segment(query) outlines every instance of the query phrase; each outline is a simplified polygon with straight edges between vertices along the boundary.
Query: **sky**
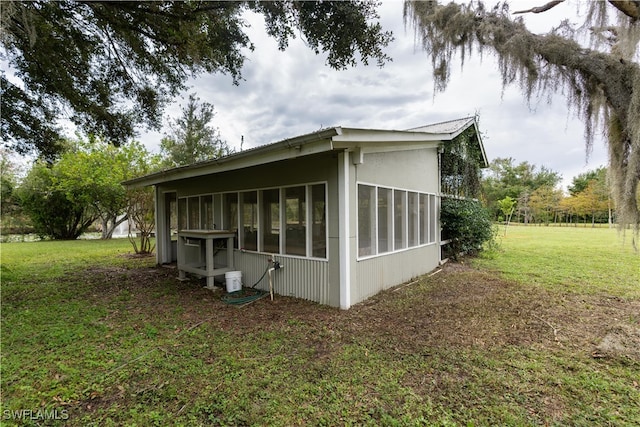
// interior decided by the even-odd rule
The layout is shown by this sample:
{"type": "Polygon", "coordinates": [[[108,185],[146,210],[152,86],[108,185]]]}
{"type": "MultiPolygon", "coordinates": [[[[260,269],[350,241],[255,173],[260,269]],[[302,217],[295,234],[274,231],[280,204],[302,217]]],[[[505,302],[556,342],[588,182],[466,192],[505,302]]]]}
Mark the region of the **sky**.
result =
{"type": "MultiPolygon", "coordinates": [[[[243,70],[244,80],[234,87],[231,77],[219,74],[203,76],[190,81],[190,87],[183,97],[166,110],[167,118],[179,115],[189,93],[194,93],[202,100],[215,106],[214,126],[219,128],[222,138],[238,150],[244,137],[243,150],[333,126],[391,129],[403,129],[478,114],[486,152],[490,160],[500,157],[512,157],[516,164],[525,161],[560,173],[563,178],[562,184],[565,189],[574,176],[607,164],[607,154],[603,139],[597,136],[590,156],[586,154],[583,124],[568,107],[566,100],[560,94],[552,97],[551,102],[533,100],[529,106],[516,85],[503,89],[495,58],[490,54],[466,60],[464,68],[453,65],[451,79],[446,91],[435,94],[429,57],[415,42],[413,29],[404,25],[402,0],[383,1],[379,9],[383,29],[393,31],[395,39],[385,51],[394,60],[380,69],[375,64],[336,71],[325,65],[326,55],[315,55],[298,36],[285,52],[279,51],[275,40],[266,36],[261,16],[246,16],[251,27],[248,32],[256,50],[247,53],[247,60],[243,70]]],[[[576,3],[566,2],[546,13],[525,15],[528,27],[537,32],[545,32],[567,16],[578,23],[576,3]]],[[[138,138],[151,150],[157,152],[163,132],[146,132],[138,138]]],[[[525,9],[547,3],[540,1],[517,1],[512,10],[525,9]]]]}

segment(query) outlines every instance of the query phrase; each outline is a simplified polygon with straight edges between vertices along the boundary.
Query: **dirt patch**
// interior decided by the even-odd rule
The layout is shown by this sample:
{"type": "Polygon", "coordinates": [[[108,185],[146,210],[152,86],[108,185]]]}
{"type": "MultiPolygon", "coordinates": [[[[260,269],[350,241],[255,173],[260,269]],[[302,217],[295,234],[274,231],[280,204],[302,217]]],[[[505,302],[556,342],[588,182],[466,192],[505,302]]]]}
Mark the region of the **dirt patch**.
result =
{"type": "Polygon", "coordinates": [[[638,359],[640,351],[640,301],[630,301],[605,295],[589,296],[570,294],[506,282],[489,273],[476,270],[464,264],[448,263],[439,274],[423,277],[412,284],[383,292],[345,311],[298,299],[276,295],[273,302],[268,297],[241,308],[227,305],[221,302],[224,290],[209,291],[202,280],[178,281],[176,269],[158,267],[134,269],[95,269],[83,272],[100,283],[99,292],[93,292],[93,303],[113,304],[114,299],[119,302],[117,309],[139,314],[141,318],[168,319],[175,323],[177,310],[182,324],[178,329],[185,329],[201,322],[207,322],[220,329],[239,334],[262,330],[282,330],[300,324],[307,328],[309,337],[306,344],[317,349],[319,354],[329,354],[333,346],[362,341],[396,349],[400,353],[421,351],[430,347],[490,347],[516,345],[539,347],[563,347],[590,353],[596,350],[602,357],[620,353],[638,359]]]}
{"type": "Polygon", "coordinates": [[[636,328],[625,325],[618,325],[608,332],[597,347],[593,357],[624,356],[640,361],[640,328],[636,328]]]}

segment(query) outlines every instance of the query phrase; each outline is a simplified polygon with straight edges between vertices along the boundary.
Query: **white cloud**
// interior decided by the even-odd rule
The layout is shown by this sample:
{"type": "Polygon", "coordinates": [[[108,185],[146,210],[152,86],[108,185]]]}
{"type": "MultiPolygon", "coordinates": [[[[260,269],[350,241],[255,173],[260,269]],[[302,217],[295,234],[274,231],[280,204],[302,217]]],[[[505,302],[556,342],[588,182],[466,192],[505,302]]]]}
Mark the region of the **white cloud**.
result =
{"type": "MultiPolygon", "coordinates": [[[[563,174],[565,187],[573,176],[607,163],[606,151],[601,140],[596,141],[588,165],[586,161],[583,126],[567,108],[565,99],[560,95],[554,96],[550,105],[545,100],[528,105],[516,86],[503,90],[495,59],[486,53],[482,61],[477,57],[466,60],[463,72],[454,65],[448,89],[434,97],[430,63],[426,54],[414,46],[414,36],[411,29],[405,31],[402,14],[403,2],[391,1],[383,4],[379,10],[383,28],[393,31],[396,39],[386,52],[394,59],[382,68],[361,65],[352,69],[337,72],[325,65],[325,56],[315,54],[297,37],[284,52],[278,51],[276,42],[265,35],[261,17],[253,15],[246,18],[252,27],[248,32],[255,45],[255,51],[246,53],[248,58],[243,71],[244,79],[239,86],[232,85],[231,77],[220,75],[203,76],[193,81],[191,92],[196,92],[201,99],[215,105],[216,112],[215,123],[228,143],[238,148],[243,135],[245,149],[314,131],[321,127],[336,126],[403,129],[479,113],[481,130],[484,134],[485,147],[489,158],[508,157],[546,167],[563,174]]],[[[546,14],[524,16],[536,31],[545,31],[568,14],[575,14],[575,5],[561,5],[546,14]]],[[[161,134],[145,133],[140,139],[156,152],[161,134]]],[[[167,110],[169,116],[177,116],[181,111],[176,104],[167,110]]],[[[515,8],[527,9],[538,2],[519,2],[515,8]]]]}

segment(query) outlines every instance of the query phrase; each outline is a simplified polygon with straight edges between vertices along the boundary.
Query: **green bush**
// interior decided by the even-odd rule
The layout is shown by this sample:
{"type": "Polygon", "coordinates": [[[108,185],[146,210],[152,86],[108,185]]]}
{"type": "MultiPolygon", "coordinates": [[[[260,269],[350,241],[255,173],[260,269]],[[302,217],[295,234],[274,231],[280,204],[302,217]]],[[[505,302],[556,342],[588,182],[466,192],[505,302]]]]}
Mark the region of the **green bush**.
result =
{"type": "Polygon", "coordinates": [[[29,172],[17,192],[23,212],[30,218],[36,233],[41,237],[48,237],[58,240],[70,240],[77,239],[94,222],[97,217],[90,204],[79,198],[75,200],[62,190],[55,186],[60,177],[59,171],[42,163],[36,163],[29,172]]]}
{"type": "Polygon", "coordinates": [[[442,231],[442,240],[451,240],[446,251],[446,255],[455,258],[461,253],[477,253],[485,243],[491,242],[494,238],[494,233],[490,214],[486,208],[477,200],[446,197],[441,198],[441,209],[440,216],[442,231]]]}

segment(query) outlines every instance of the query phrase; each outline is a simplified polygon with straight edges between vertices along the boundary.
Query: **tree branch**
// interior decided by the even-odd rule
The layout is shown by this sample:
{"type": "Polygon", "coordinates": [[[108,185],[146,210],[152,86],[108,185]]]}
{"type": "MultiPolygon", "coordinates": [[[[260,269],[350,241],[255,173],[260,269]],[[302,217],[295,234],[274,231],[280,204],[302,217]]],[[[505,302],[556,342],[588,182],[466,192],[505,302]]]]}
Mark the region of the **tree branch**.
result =
{"type": "Polygon", "coordinates": [[[562,3],[566,0],[553,0],[542,6],[530,8],[531,9],[518,11],[513,12],[513,14],[536,13],[542,13],[547,11],[561,3],[562,3]]]}
{"type": "Polygon", "coordinates": [[[634,0],[608,0],[609,3],[623,13],[629,17],[634,21],[640,19],[640,1],[634,0]]]}

